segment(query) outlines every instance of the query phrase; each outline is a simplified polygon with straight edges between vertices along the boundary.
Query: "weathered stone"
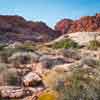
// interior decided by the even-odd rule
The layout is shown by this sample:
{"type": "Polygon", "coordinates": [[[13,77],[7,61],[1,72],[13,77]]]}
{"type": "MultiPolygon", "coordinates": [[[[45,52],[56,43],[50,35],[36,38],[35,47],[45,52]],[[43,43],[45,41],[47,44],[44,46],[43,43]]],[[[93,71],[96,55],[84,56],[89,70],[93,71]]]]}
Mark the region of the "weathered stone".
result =
{"type": "Polygon", "coordinates": [[[40,60],[39,60],[44,68],[51,69],[53,66],[62,64],[67,63],[66,57],[65,59],[64,57],[57,55],[59,56],[47,55],[42,55],[44,56],[40,57],[40,60]]]}
{"type": "Polygon", "coordinates": [[[43,83],[40,81],[42,81],[41,77],[36,73],[31,72],[29,73],[28,74],[24,76],[23,80],[23,84],[26,86],[36,86],[41,84],[39,83],[43,83]]]}

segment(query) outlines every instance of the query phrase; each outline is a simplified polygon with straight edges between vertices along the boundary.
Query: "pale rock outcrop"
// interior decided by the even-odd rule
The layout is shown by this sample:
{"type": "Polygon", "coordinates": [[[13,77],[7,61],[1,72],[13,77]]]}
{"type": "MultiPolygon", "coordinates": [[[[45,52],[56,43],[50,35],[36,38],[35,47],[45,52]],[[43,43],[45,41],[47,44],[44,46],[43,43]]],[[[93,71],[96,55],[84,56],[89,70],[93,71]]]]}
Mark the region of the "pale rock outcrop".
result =
{"type": "Polygon", "coordinates": [[[69,38],[73,40],[79,44],[82,45],[87,45],[89,41],[91,41],[95,39],[96,36],[96,40],[100,41],[100,32],[75,32],[77,33],[72,33],[68,34],[69,38]]]}
{"type": "Polygon", "coordinates": [[[23,82],[24,86],[36,86],[41,83],[42,79],[41,78],[37,73],[31,72],[27,74],[23,77],[23,82]]]}

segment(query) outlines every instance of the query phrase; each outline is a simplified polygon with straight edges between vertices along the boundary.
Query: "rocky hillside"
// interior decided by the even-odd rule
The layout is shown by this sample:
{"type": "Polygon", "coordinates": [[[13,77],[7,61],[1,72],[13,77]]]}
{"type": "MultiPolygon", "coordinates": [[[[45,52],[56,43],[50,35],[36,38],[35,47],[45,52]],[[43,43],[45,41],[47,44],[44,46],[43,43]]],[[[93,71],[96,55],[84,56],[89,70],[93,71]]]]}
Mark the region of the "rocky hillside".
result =
{"type": "MultiPolygon", "coordinates": [[[[80,19],[84,19],[85,26],[83,27],[88,27],[83,31],[88,31],[93,28],[92,32],[81,32],[80,26],[78,32],[75,31],[77,28],[69,34],[63,34],[69,32],[70,28],[75,24],[72,23],[81,22],[80,20],[73,22],[75,21],[69,20],[65,21],[61,26],[64,25],[62,29],[64,30],[58,30],[56,26],[56,31],[55,31],[50,28],[45,24],[42,22],[30,22],[19,16],[0,16],[0,100],[100,100],[100,34],[99,29],[100,23],[100,15],[98,14],[95,16],[82,18],[80,19]],[[97,26],[98,27],[94,28],[94,23],[91,22],[92,18],[94,18],[93,21],[98,19],[99,20],[95,22],[97,26]],[[59,36],[61,34],[57,31],[61,31],[63,35],[59,36]],[[90,23],[87,25],[86,23],[90,23]],[[65,33],[65,29],[66,27],[66,31],[65,33]],[[65,23],[70,23],[68,24],[65,23]]],[[[76,24],[75,25],[78,27],[76,24]]]]}
{"type": "Polygon", "coordinates": [[[60,37],[56,39],[51,42],[33,45],[32,46],[30,42],[23,42],[25,43],[19,42],[9,43],[0,43],[0,100],[100,100],[100,40],[100,33],[98,32],[79,32],[77,33],[72,33],[68,35],[63,35],[60,37]],[[93,38],[93,34],[96,34],[96,38],[95,35],[93,38]],[[83,38],[85,35],[86,39],[83,38]],[[84,35],[79,35],[81,34],[86,34],[84,35]]]}
{"type": "Polygon", "coordinates": [[[62,34],[70,33],[75,32],[84,32],[82,31],[89,32],[100,32],[100,14],[96,14],[95,16],[86,16],[82,17],[79,19],[78,20],[64,19],[58,22],[55,26],[55,30],[62,32],[62,34]]]}
{"type": "Polygon", "coordinates": [[[23,18],[24,17],[18,16],[6,16],[0,15],[0,41],[6,41],[4,42],[11,41],[23,41],[28,40],[37,42],[41,42],[42,40],[42,42],[46,41],[46,42],[55,38],[59,36],[60,34],[47,26],[46,24],[42,22],[38,22],[28,21],[23,18]]]}

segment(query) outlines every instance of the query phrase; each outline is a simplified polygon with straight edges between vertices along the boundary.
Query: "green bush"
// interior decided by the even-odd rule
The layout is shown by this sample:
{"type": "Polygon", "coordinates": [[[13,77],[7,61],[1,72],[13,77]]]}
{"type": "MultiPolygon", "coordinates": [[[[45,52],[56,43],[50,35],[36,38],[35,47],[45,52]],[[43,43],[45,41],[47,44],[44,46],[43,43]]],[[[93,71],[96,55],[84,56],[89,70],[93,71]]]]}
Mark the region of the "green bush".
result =
{"type": "Polygon", "coordinates": [[[56,42],[55,45],[54,43],[52,47],[55,49],[64,48],[79,48],[79,45],[75,42],[72,40],[68,38],[67,39],[59,41],[60,42],[56,42]]]}
{"type": "Polygon", "coordinates": [[[7,45],[3,43],[0,43],[0,51],[2,51],[7,45]]]}
{"type": "Polygon", "coordinates": [[[100,48],[100,42],[96,40],[93,40],[89,42],[88,48],[92,50],[98,50],[96,49],[100,48]]]}

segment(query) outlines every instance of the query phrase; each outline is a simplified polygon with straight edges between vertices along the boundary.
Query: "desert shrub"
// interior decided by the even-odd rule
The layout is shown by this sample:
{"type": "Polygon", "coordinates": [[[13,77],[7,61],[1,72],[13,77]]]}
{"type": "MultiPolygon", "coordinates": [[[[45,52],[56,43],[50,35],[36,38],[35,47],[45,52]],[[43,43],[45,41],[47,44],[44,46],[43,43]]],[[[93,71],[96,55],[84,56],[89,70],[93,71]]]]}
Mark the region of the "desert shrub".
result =
{"type": "Polygon", "coordinates": [[[21,45],[18,47],[16,48],[22,51],[34,51],[34,46],[32,42],[28,41],[25,42],[21,45]]]}
{"type": "MultiPolygon", "coordinates": [[[[72,69],[71,67],[71,73],[73,74],[69,75],[67,74],[70,73],[70,70],[69,72],[61,71],[60,72],[58,71],[53,70],[48,72],[44,74],[43,78],[43,82],[45,85],[46,86],[51,88],[59,93],[59,99],[57,100],[100,100],[100,68],[99,61],[94,60],[92,66],[96,65],[94,66],[96,67],[89,67],[85,68],[81,66],[80,65],[80,64],[75,65],[75,66],[73,65],[72,69]]],[[[92,63],[87,64],[90,66],[91,64],[92,63]]]]}
{"type": "Polygon", "coordinates": [[[53,72],[50,71],[48,72],[47,72],[44,74],[43,74],[42,78],[43,76],[43,83],[44,83],[46,87],[50,87],[50,88],[54,87],[55,84],[58,79],[59,76],[58,75],[55,71],[51,71],[53,72]],[[55,77],[55,78],[54,79],[54,77],[55,77]]]}
{"type": "Polygon", "coordinates": [[[4,85],[5,81],[4,80],[4,75],[3,77],[4,72],[8,71],[7,70],[7,65],[4,63],[0,63],[0,85],[4,85]]]}
{"type": "Polygon", "coordinates": [[[38,100],[58,100],[58,96],[57,92],[49,89],[47,90],[46,90],[43,92],[42,93],[39,97],[38,100]]]}
{"type": "Polygon", "coordinates": [[[100,42],[96,40],[93,40],[89,42],[88,48],[92,50],[98,50],[96,49],[100,48],[100,42]]]}
{"type": "Polygon", "coordinates": [[[77,67],[73,69],[73,75],[69,78],[71,79],[67,79],[62,82],[58,82],[58,83],[54,89],[56,89],[56,91],[58,91],[60,95],[59,96],[59,100],[100,100],[100,76],[99,78],[100,73],[100,69],[98,68],[99,66],[97,68],[95,72],[95,74],[93,68],[89,69],[83,69],[79,67],[81,66],[77,66],[77,67]],[[69,80],[69,85],[68,83],[69,80]]]}
{"type": "Polygon", "coordinates": [[[0,73],[2,73],[2,72],[7,70],[7,64],[3,63],[0,63],[0,73]]]}
{"type": "Polygon", "coordinates": [[[43,82],[46,87],[49,87],[53,89],[56,85],[59,80],[63,80],[67,78],[65,77],[70,77],[66,75],[68,75],[67,71],[66,73],[63,68],[60,70],[60,72],[56,70],[51,70],[47,72],[44,73],[42,77],[43,78],[43,82]]]}
{"type": "Polygon", "coordinates": [[[9,69],[5,72],[4,73],[5,83],[8,85],[20,85],[21,83],[20,84],[21,81],[19,76],[16,70],[17,69],[9,69]]]}
{"type": "Polygon", "coordinates": [[[10,56],[14,53],[19,52],[17,51],[21,51],[17,48],[7,47],[4,49],[4,53],[5,52],[10,56]]]}
{"type": "Polygon", "coordinates": [[[24,64],[31,63],[33,61],[38,61],[39,57],[39,55],[33,52],[34,53],[30,52],[18,52],[14,53],[10,58],[9,56],[9,61],[14,63],[15,62],[20,64],[24,64]]]}
{"type": "Polygon", "coordinates": [[[5,63],[9,63],[8,58],[14,53],[18,51],[18,49],[6,47],[6,48],[3,49],[3,51],[0,51],[0,56],[1,62],[5,63]]]}
{"type": "Polygon", "coordinates": [[[8,53],[4,51],[1,51],[0,54],[0,61],[3,63],[8,63],[8,53]]]}
{"type": "Polygon", "coordinates": [[[3,43],[0,43],[0,51],[2,51],[7,45],[3,43]]]}
{"type": "Polygon", "coordinates": [[[21,81],[19,76],[16,70],[17,69],[9,69],[6,64],[1,63],[0,66],[0,85],[19,85],[21,81]]]}
{"type": "Polygon", "coordinates": [[[54,43],[52,47],[55,49],[62,48],[79,48],[79,45],[75,42],[72,40],[68,38],[67,39],[59,41],[59,42],[54,43]]]}

